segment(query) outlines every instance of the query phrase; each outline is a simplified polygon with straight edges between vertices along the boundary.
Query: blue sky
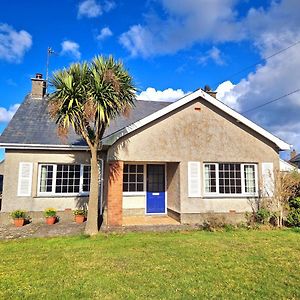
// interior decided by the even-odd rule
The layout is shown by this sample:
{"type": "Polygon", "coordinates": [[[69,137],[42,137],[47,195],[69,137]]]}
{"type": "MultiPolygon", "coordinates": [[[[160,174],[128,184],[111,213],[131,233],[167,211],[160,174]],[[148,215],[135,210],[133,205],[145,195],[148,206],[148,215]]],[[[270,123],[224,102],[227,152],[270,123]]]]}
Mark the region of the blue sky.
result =
{"type": "MultiPolygon", "coordinates": [[[[149,0],[145,1],[131,0],[87,0],[41,1],[18,1],[18,10],[14,1],[1,1],[0,22],[0,133],[4,129],[18,105],[30,90],[30,78],[37,72],[46,73],[46,49],[50,45],[57,54],[51,57],[50,72],[66,66],[75,61],[89,60],[96,54],[112,55],[123,60],[132,75],[139,90],[139,99],[164,100],[175,100],[187,93],[207,84],[219,91],[218,97],[227,104],[241,112],[294,90],[300,87],[300,44],[233,77],[231,75],[284,48],[300,39],[300,1],[294,0],[263,1],[231,0],[149,0]]],[[[251,119],[296,147],[300,152],[300,93],[296,93],[282,100],[245,115],[251,119]]]]}

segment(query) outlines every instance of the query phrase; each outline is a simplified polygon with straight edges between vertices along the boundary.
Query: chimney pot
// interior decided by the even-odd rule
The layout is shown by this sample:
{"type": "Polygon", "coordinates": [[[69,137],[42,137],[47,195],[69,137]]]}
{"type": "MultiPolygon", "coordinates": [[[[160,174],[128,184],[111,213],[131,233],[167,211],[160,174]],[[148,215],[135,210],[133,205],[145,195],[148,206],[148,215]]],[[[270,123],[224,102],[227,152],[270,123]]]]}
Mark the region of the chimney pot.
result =
{"type": "Polygon", "coordinates": [[[36,79],[42,79],[43,75],[40,73],[36,73],[36,79]]]}
{"type": "Polygon", "coordinates": [[[293,149],[290,154],[290,158],[291,160],[297,156],[297,153],[295,149],[293,149]]]}
{"type": "Polygon", "coordinates": [[[210,86],[209,85],[205,85],[204,90],[205,92],[216,99],[217,97],[216,98],[217,92],[211,90],[210,86]]]}

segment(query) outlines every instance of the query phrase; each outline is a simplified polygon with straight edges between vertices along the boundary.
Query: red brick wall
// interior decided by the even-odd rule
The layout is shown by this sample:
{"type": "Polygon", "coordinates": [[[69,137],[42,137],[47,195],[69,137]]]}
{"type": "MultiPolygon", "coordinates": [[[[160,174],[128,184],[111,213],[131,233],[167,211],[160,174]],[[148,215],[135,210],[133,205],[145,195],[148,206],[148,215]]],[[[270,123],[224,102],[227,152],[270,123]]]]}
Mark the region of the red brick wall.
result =
{"type": "Polygon", "coordinates": [[[109,163],[109,176],[108,183],[107,206],[107,226],[122,226],[122,209],[123,187],[123,161],[114,161],[109,163]]]}

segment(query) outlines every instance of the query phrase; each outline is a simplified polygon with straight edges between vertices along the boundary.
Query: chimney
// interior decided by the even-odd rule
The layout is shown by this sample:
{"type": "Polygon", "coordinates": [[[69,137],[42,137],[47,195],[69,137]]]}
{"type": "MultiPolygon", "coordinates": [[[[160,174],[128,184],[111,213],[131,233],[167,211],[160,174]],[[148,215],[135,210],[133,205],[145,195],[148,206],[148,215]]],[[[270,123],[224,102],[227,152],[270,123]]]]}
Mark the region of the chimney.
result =
{"type": "Polygon", "coordinates": [[[297,153],[295,149],[293,149],[290,154],[290,158],[291,160],[295,158],[297,155],[297,153]]]}
{"type": "Polygon", "coordinates": [[[217,97],[216,98],[217,92],[211,90],[210,86],[209,85],[205,85],[204,90],[205,92],[216,99],[217,97]]]}
{"type": "Polygon", "coordinates": [[[32,84],[32,86],[31,97],[35,99],[41,99],[44,97],[46,90],[46,82],[43,78],[43,77],[41,73],[36,73],[35,78],[31,78],[32,84]]]}

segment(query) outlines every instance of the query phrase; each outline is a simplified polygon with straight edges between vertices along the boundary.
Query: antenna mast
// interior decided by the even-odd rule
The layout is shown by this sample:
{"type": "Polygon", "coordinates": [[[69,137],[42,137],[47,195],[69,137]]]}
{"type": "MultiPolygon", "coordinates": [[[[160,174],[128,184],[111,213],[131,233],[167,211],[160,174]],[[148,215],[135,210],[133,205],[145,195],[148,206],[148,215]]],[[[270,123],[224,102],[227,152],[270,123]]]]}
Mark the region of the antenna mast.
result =
{"type": "Polygon", "coordinates": [[[54,55],[54,52],[51,47],[48,47],[47,52],[47,56],[46,71],[46,95],[48,91],[48,83],[49,67],[50,57],[53,53],[54,55]]]}

